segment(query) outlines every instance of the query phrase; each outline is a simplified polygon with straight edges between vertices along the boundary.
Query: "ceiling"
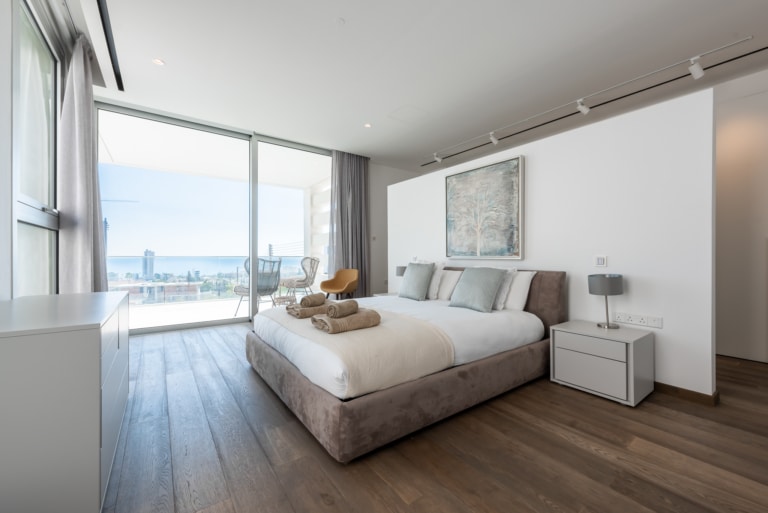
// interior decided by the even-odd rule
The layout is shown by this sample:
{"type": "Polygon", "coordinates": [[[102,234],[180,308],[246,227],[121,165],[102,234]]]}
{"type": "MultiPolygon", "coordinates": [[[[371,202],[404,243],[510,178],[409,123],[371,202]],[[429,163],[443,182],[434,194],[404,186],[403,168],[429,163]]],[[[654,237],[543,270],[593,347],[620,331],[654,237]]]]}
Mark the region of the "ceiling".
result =
{"type": "Polygon", "coordinates": [[[472,2],[400,0],[365,2],[358,0],[299,0],[276,2],[261,0],[136,0],[107,3],[124,91],[119,91],[110,65],[96,0],[65,0],[76,26],[91,38],[106,87],[95,87],[98,99],[319,147],[369,156],[376,163],[421,174],[687,92],[706,87],[768,67],[768,8],[766,0],[476,0],[472,2]],[[706,76],[696,81],[687,73],[688,60],[700,54],[706,76]],[[580,97],[593,109],[585,116],[575,109],[580,97]],[[501,140],[497,147],[490,143],[490,130],[501,140]],[[707,53],[748,37],[745,41],[711,53],[707,53]],[[444,158],[441,164],[433,160],[434,152],[444,158]],[[162,67],[151,62],[157,57],[166,63],[162,67]]]}

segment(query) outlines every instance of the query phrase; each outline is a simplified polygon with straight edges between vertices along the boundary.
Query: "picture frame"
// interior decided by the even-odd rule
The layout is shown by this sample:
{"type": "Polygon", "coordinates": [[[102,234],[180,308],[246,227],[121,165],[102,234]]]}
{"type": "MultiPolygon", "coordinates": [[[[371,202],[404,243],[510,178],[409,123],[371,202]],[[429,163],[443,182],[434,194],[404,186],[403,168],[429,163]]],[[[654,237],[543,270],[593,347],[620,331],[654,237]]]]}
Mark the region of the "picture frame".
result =
{"type": "Polygon", "coordinates": [[[446,256],[457,258],[490,258],[523,259],[524,156],[517,157],[483,167],[446,176],[446,256]]]}

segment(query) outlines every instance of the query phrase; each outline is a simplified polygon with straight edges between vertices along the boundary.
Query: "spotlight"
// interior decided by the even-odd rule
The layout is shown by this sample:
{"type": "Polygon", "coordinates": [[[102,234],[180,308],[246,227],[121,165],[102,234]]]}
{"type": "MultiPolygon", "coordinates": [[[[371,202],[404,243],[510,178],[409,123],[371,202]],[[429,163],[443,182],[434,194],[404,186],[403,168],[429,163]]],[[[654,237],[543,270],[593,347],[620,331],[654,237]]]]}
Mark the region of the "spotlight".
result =
{"type": "Polygon", "coordinates": [[[700,57],[698,56],[691,59],[690,60],[691,65],[688,68],[688,70],[695,81],[703,77],[705,73],[699,61],[700,57]]]}
{"type": "Polygon", "coordinates": [[[584,101],[583,99],[579,99],[577,102],[577,108],[581,113],[585,115],[589,113],[590,112],[590,108],[583,103],[584,101]]]}
{"type": "Polygon", "coordinates": [[[433,155],[434,159],[437,163],[441,163],[442,162],[442,158],[438,156],[436,152],[433,155]]]}
{"type": "Polygon", "coordinates": [[[493,131],[489,134],[490,141],[494,144],[492,145],[497,145],[499,142],[498,138],[495,135],[493,131]]]}

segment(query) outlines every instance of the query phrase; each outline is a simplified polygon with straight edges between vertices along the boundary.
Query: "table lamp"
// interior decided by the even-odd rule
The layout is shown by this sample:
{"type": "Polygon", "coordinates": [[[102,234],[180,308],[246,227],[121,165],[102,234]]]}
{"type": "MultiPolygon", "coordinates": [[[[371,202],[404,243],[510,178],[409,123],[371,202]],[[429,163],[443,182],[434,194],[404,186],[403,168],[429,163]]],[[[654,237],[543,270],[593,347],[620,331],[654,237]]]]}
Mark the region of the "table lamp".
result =
{"type": "Polygon", "coordinates": [[[621,295],[623,292],[623,277],[619,274],[595,274],[588,276],[588,283],[589,293],[595,295],[601,295],[605,296],[605,301],[606,323],[597,323],[597,327],[609,329],[617,329],[621,326],[617,324],[611,323],[608,311],[608,295],[621,295]]]}

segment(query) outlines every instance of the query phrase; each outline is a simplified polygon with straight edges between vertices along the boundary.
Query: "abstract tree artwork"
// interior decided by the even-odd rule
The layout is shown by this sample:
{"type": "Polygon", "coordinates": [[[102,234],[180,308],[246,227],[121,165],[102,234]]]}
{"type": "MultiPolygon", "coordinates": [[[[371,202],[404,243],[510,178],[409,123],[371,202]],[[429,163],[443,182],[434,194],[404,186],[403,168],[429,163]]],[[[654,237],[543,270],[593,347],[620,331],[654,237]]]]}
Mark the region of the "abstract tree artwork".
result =
{"type": "Polygon", "coordinates": [[[522,259],[523,209],[523,157],[519,156],[512,159],[473,170],[451,175],[446,177],[446,253],[448,257],[470,257],[522,259]]]}

